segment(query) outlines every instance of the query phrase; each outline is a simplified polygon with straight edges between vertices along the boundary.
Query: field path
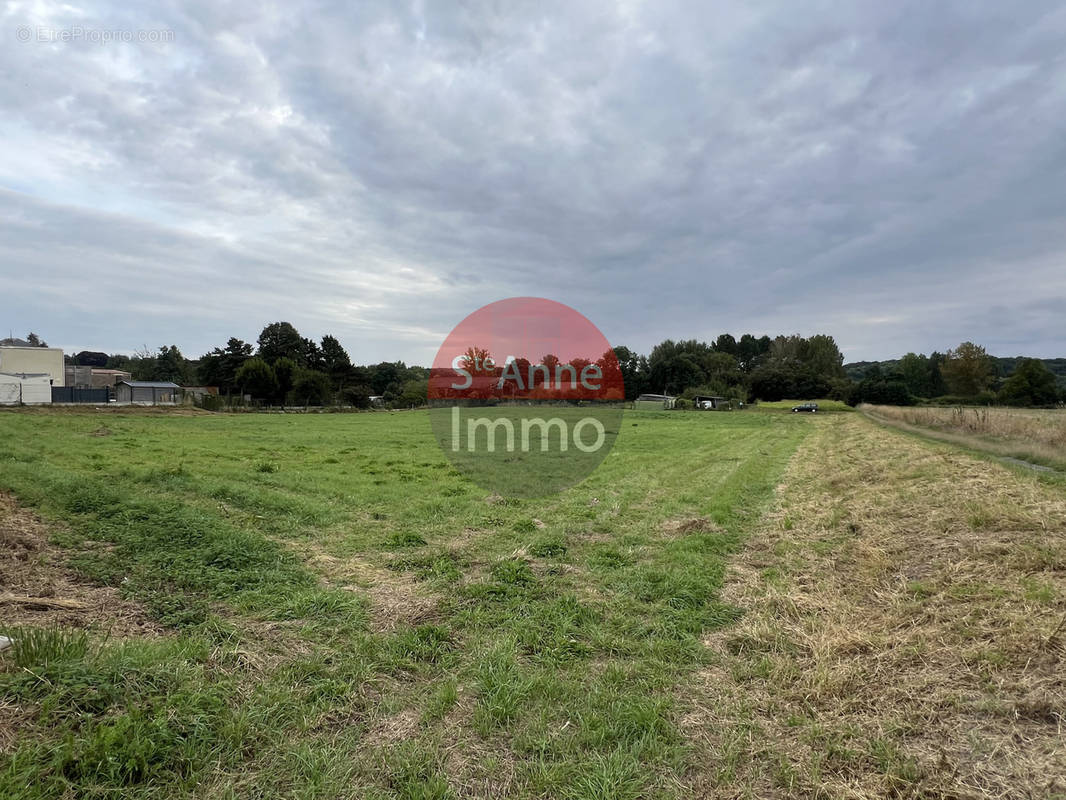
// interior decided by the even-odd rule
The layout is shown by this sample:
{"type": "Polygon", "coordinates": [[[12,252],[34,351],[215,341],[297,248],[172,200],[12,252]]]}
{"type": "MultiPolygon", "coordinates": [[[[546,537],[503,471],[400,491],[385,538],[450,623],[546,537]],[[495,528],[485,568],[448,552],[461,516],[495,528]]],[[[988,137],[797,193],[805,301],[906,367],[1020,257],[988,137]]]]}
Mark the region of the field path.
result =
{"type": "Polygon", "coordinates": [[[728,569],[722,598],[745,611],[742,621],[705,639],[714,656],[691,690],[682,727],[693,744],[699,766],[689,781],[689,791],[699,797],[1066,797],[1066,497],[1062,485],[876,425],[857,414],[826,416],[794,455],[778,492],[777,502],[728,569]]]}

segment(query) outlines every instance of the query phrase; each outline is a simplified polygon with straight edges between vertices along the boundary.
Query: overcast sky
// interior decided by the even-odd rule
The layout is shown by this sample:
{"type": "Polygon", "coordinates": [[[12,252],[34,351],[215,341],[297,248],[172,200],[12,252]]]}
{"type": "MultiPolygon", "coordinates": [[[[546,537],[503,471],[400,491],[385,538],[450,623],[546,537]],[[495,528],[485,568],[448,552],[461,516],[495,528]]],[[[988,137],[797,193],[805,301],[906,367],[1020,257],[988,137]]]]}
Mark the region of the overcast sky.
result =
{"type": "Polygon", "coordinates": [[[998,355],[1066,356],[1066,6],[1043,2],[639,3],[545,2],[271,3],[87,3],[7,2],[0,24],[0,328],[23,337],[30,329],[64,349],[121,352],[173,343],[194,358],[235,335],[253,342],[266,322],[288,319],[306,336],[336,335],[357,363],[392,359],[427,364],[450,329],[475,308],[497,299],[533,294],[567,303],[587,315],[612,342],[645,352],[662,338],[711,338],[722,332],[833,334],[849,361],[944,349],[971,338],[998,355]],[[112,30],[134,41],[100,41],[112,30]]]}

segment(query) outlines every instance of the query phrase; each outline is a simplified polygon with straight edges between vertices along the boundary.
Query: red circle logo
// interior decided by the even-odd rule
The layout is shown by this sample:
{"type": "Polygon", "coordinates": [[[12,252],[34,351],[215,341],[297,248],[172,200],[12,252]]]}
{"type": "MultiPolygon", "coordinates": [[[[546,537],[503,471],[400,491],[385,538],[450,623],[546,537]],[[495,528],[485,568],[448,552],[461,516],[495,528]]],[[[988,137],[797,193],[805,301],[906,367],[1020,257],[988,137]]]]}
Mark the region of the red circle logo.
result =
{"type": "Polygon", "coordinates": [[[440,445],[453,464],[479,485],[505,496],[532,497],[555,493],[581,481],[599,465],[613,446],[620,426],[624,396],[622,373],[609,342],[590,320],[565,304],[541,298],[522,297],[493,302],[468,315],[445,339],[432,365],[428,393],[432,427],[440,445]]]}

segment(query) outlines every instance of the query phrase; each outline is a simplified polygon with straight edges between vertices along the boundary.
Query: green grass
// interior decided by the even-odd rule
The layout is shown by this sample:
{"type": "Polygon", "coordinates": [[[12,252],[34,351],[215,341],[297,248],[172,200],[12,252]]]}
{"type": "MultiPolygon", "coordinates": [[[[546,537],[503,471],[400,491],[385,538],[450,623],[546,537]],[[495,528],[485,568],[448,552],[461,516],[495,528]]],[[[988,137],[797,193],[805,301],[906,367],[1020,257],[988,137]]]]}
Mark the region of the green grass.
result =
{"type": "Polygon", "coordinates": [[[466,796],[601,798],[672,797],[690,763],[673,693],[707,658],[700,635],[734,620],[739,612],[717,600],[725,563],[758,519],[789,456],[811,427],[792,415],[626,412],[615,448],[589,479],[564,493],[536,500],[498,500],[462,477],[437,448],[425,412],[391,414],[190,416],[17,413],[0,414],[0,486],[57,523],[56,536],[76,569],[93,582],[117,586],[170,629],[164,638],[126,642],[67,630],[10,630],[17,646],[0,660],[0,699],[30,710],[13,750],[0,756],[0,797],[209,797],[297,797],[440,798],[466,796]],[[421,618],[383,620],[381,608],[398,591],[433,606],[421,618]]]}
{"type": "Polygon", "coordinates": [[[794,400],[766,401],[761,401],[751,406],[752,410],[777,411],[790,411],[795,406],[808,402],[818,402],[818,413],[854,412],[854,408],[839,400],[819,399],[813,401],[793,399],[794,400]]]}

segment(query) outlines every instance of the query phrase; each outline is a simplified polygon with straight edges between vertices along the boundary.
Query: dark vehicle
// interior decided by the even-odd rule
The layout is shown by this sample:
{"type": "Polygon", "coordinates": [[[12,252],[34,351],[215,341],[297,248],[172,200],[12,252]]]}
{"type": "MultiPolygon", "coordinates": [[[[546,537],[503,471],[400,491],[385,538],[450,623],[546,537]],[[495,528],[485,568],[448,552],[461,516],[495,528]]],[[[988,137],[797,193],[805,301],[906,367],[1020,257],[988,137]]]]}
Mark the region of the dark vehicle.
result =
{"type": "Polygon", "coordinates": [[[805,412],[816,413],[818,409],[818,404],[813,402],[808,402],[792,407],[791,411],[795,413],[800,412],[805,412]]]}

